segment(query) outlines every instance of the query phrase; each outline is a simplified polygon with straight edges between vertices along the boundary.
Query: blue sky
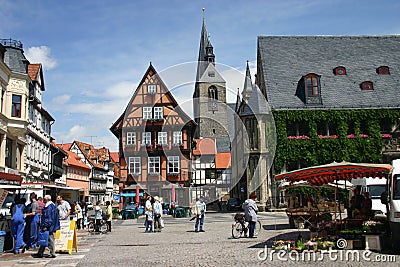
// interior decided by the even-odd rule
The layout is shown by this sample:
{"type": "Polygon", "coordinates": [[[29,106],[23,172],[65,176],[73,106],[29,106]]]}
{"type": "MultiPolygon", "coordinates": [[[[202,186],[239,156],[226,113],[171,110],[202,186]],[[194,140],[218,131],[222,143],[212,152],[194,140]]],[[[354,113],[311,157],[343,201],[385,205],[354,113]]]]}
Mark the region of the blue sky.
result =
{"type": "MultiPolygon", "coordinates": [[[[98,0],[94,1],[14,0],[0,0],[0,38],[12,38],[23,42],[26,57],[33,63],[42,63],[45,69],[45,80],[46,90],[43,97],[43,105],[56,120],[51,132],[57,143],[66,143],[78,140],[98,146],[105,146],[116,152],[118,148],[118,142],[108,129],[121,114],[148,67],[150,61],[158,71],[183,63],[197,60],[202,18],[202,7],[206,8],[205,14],[206,24],[216,56],[216,61],[243,72],[246,60],[250,61],[254,75],[256,56],[257,36],[264,35],[375,35],[400,34],[400,0],[363,1],[349,0],[288,0],[274,1],[270,0],[236,1],[229,0],[191,1],[186,0],[174,1],[149,0],[143,1],[110,1],[98,0]]],[[[176,93],[178,102],[191,97],[194,91],[184,90],[176,93]]],[[[231,87],[240,86],[244,81],[237,79],[239,84],[231,87]]]]}

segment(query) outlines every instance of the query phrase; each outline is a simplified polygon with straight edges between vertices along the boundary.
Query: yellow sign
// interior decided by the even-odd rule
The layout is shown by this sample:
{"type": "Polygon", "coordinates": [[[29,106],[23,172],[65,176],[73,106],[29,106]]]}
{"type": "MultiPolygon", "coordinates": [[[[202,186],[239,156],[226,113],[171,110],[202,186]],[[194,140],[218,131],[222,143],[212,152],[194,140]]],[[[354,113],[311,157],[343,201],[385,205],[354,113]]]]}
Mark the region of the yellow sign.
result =
{"type": "Polygon", "coordinates": [[[72,254],[72,250],[74,247],[77,253],[78,251],[77,237],[76,230],[76,222],[72,220],[70,221],[61,220],[60,223],[60,230],[56,231],[55,240],[55,248],[56,252],[61,251],[68,251],[69,254],[72,254]]]}

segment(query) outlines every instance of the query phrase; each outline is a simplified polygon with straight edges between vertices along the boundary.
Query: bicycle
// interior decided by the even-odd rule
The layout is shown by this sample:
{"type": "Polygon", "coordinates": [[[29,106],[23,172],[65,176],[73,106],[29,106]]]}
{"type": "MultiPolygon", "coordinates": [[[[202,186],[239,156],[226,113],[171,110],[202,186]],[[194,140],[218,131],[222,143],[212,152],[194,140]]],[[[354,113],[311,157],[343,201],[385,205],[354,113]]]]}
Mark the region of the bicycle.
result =
{"type": "MultiPolygon", "coordinates": [[[[246,222],[244,218],[244,214],[240,213],[237,213],[234,217],[235,223],[232,224],[232,237],[236,239],[237,239],[243,236],[246,237],[249,230],[249,222],[246,222]]],[[[257,236],[259,233],[261,229],[261,223],[258,219],[254,230],[254,236],[257,236]]]]}
{"type": "Polygon", "coordinates": [[[106,234],[108,231],[108,226],[105,220],[103,219],[100,220],[100,223],[98,227],[99,228],[98,231],[94,231],[96,230],[95,220],[94,218],[90,218],[90,221],[87,226],[89,234],[90,233],[95,233],[106,234]]]}

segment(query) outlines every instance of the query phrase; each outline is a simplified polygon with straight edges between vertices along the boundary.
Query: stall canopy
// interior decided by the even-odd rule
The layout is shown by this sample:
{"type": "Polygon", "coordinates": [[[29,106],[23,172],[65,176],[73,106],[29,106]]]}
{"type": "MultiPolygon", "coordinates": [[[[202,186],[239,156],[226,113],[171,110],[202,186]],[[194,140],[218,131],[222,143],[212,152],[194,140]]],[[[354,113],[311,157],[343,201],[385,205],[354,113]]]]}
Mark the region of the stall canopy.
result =
{"type": "Polygon", "coordinates": [[[339,163],[334,162],[334,163],[301,169],[277,175],[275,175],[275,180],[285,180],[291,182],[306,181],[313,186],[318,186],[329,183],[337,183],[334,181],[345,180],[349,180],[353,178],[372,177],[387,178],[392,168],[392,166],[388,164],[378,164],[356,163],[343,162],[339,163]]]}

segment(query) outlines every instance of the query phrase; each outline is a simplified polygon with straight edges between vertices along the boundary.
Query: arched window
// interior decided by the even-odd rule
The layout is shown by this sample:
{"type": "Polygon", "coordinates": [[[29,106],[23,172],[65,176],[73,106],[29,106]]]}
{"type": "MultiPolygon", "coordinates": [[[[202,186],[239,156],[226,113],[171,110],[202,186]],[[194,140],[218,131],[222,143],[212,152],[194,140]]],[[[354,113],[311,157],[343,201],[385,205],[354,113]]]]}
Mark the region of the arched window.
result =
{"type": "Polygon", "coordinates": [[[377,68],[377,71],[376,69],[377,74],[382,75],[390,75],[390,71],[388,66],[381,66],[377,68]]]}
{"type": "Polygon", "coordinates": [[[303,78],[305,79],[305,83],[306,95],[309,96],[319,96],[319,82],[320,78],[318,75],[314,74],[308,74],[303,78]]]}
{"type": "Polygon", "coordinates": [[[216,87],[215,86],[210,86],[212,87],[209,87],[208,92],[208,96],[211,100],[212,99],[218,100],[218,91],[216,87]]]}
{"type": "Polygon", "coordinates": [[[374,90],[373,85],[373,83],[369,81],[364,81],[366,82],[363,82],[360,84],[361,90],[374,90]]]}
{"type": "Polygon", "coordinates": [[[348,73],[346,73],[346,68],[342,66],[338,66],[340,67],[336,67],[334,70],[334,75],[337,76],[344,76],[348,73]]]}

